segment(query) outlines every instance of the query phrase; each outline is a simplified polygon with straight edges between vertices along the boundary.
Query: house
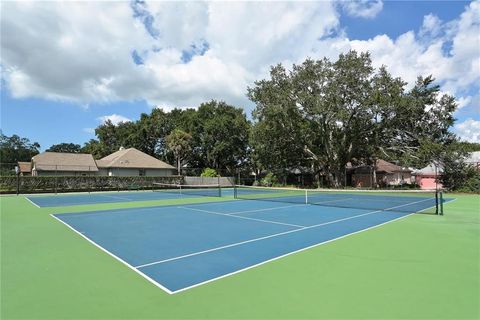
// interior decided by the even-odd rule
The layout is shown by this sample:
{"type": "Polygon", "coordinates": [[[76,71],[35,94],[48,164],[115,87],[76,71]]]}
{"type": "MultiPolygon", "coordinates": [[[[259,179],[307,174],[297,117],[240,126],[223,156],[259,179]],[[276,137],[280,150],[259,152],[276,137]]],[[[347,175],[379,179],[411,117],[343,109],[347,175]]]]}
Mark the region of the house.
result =
{"type": "Polygon", "coordinates": [[[413,173],[415,180],[416,184],[422,189],[435,189],[444,187],[438,180],[443,173],[443,167],[432,163],[422,169],[416,170],[413,173]]]}
{"type": "Polygon", "coordinates": [[[17,173],[21,176],[30,176],[31,174],[31,162],[18,162],[17,164],[18,168],[18,172],[17,173]]]}
{"type": "Polygon", "coordinates": [[[85,154],[50,152],[44,152],[34,156],[31,161],[32,176],[85,176],[95,174],[99,171],[91,154],[85,154]]]}
{"type": "Polygon", "coordinates": [[[120,150],[101,159],[96,161],[96,164],[99,170],[99,175],[112,176],[170,176],[176,174],[176,168],[164,162],[142,152],[134,148],[125,149],[120,147],[120,150]]]}
{"type": "Polygon", "coordinates": [[[466,163],[472,166],[478,170],[480,170],[480,151],[474,151],[476,152],[471,152],[467,158],[465,159],[465,163],[466,163]]]}
{"type": "Polygon", "coordinates": [[[412,184],[412,172],[411,170],[386,161],[381,159],[377,159],[375,167],[366,165],[352,168],[352,177],[351,175],[352,186],[357,187],[372,187],[374,184],[374,169],[375,171],[377,185],[382,186],[393,186],[407,184],[412,184]]]}
{"type": "Polygon", "coordinates": [[[121,148],[120,150],[99,160],[94,160],[91,154],[60,153],[54,152],[45,152],[33,157],[31,162],[32,176],[85,176],[89,175],[112,176],[170,176],[176,174],[176,169],[172,166],[166,163],[144,153],[134,148],[125,149],[121,148]]]}

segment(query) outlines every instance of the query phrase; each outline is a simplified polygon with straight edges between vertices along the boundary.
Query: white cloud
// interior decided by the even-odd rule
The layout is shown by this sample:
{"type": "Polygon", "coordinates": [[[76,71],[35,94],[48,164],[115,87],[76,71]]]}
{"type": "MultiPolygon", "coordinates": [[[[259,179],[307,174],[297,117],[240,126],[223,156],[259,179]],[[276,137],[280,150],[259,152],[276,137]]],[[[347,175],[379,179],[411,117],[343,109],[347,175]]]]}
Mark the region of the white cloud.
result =
{"type": "Polygon", "coordinates": [[[468,105],[472,102],[472,97],[470,96],[467,96],[463,97],[459,97],[456,101],[458,105],[458,109],[461,109],[468,105]]]}
{"type": "Polygon", "coordinates": [[[470,118],[460,123],[457,123],[454,127],[454,131],[461,139],[466,141],[480,143],[480,121],[475,120],[471,118],[470,118]]]}
{"type": "Polygon", "coordinates": [[[341,4],[344,9],[348,15],[355,17],[372,18],[376,17],[378,13],[382,10],[383,6],[383,0],[349,0],[347,1],[342,1],[341,4]]]}
{"type": "Polygon", "coordinates": [[[83,128],[83,130],[85,133],[94,134],[95,132],[95,128],[83,128]]]}
{"type": "Polygon", "coordinates": [[[435,37],[439,35],[442,30],[442,22],[436,15],[430,14],[426,16],[424,16],[424,18],[423,23],[419,33],[420,37],[429,36],[435,37]]]}
{"type": "Polygon", "coordinates": [[[281,62],[288,66],[302,61],[307,57],[336,59],[339,53],[352,49],[371,52],[375,67],[385,64],[393,75],[402,77],[412,85],[418,75],[433,75],[442,86],[442,90],[459,96],[459,105],[468,108],[473,103],[467,99],[477,90],[480,82],[479,23],[480,2],[476,1],[469,4],[457,20],[443,22],[433,14],[425,16],[420,30],[407,31],[395,39],[383,34],[363,41],[348,39],[339,25],[339,6],[349,14],[369,18],[382,11],[382,1],[356,1],[334,2],[319,1],[314,2],[149,2],[145,4],[122,2],[2,2],[1,75],[14,98],[37,97],[55,100],[73,101],[84,106],[100,102],[145,99],[149,104],[171,107],[197,106],[202,102],[212,99],[220,99],[239,106],[251,105],[245,96],[246,87],[267,76],[271,65],[281,62]],[[136,64],[132,56],[140,60],[141,64],[136,64]]]}
{"type": "Polygon", "coordinates": [[[268,73],[269,66],[280,61],[298,61],[310,54],[318,39],[328,34],[338,26],[338,15],[333,4],[328,2],[290,3],[286,2],[262,3],[240,2],[231,3],[209,2],[153,2],[145,4],[130,4],[126,2],[20,2],[2,2],[2,77],[15,98],[32,97],[72,101],[87,105],[92,102],[144,99],[152,105],[194,106],[213,98],[240,105],[248,104],[245,94],[247,85],[268,73]],[[140,59],[143,64],[135,65],[132,55],[140,59]],[[189,52],[198,55],[188,57],[189,52]]]}
{"type": "Polygon", "coordinates": [[[459,18],[443,25],[437,18],[430,16],[425,17],[423,28],[419,31],[423,36],[428,29],[429,37],[417,37],[414,31],[406,32],[394,40],[385,35],[380,35],[368,40],[363,41],[351,40],[350,47],[359,51],[371,51],[374,66],[386,65],[395,76],[400,76],[412,85],[418,75],[427,75],[432,74],[442,86],[442,90],[449,92],[456,96],[460,96],[473,88],[478,91],[480,80],[480,37],[480,18],[478,14],[480,10],[480,2],[476,1],[469,4],[459,18]],[[440,25],[444,32],[437,31],[440,25]],[[444,47],[451,47],[447,51],[444,47]]]}
{"type": "Polygon", "coordinates": [[[115,125],[116,125],[122,122],[128,122],[132,121],[132,120],[128,118],[121,115],[115,114],[111,114],[113,115],[107,115],[99,117],[96,119],[103,123],[107,122],[109,120],[115,125]]]}

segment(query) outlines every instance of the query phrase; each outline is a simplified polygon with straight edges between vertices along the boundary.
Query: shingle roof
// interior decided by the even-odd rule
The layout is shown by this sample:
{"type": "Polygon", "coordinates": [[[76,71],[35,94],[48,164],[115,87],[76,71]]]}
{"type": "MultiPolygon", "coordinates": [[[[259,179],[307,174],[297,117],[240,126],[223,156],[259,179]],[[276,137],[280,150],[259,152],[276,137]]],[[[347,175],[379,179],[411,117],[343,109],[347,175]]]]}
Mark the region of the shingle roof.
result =
{"type": "Polygon", "coordinates": [[[98,167],[103,168],[138,168],[161,169],[174,169],[176,168],[162,161],[157,159],[134,148],[127,149],[123,149],[109,155],[101,159],[96,161],[98,167]]]}
{"type": "MultiPolygon", "coordinates": [[[[378,159],[376,162],[376,172],[378,173],[382,173],[407,172],[411,172],[411,170],[386,161],[382,159],[378,159]]],[[[356,168],[355,169],[355,173],[366,173],[371,171],[372,170],[370,166],[360,166],[356,168]]]]}
{"type": "Polygon", "coordinates": [[[32,157],[33,166],[36,170],[41,171],[98,171],[96,164],[91,154],[60,153],[56,152],[45,152],[32,157]]]}
{"type": "Polygon", "coordinates": [[[438,165],[435,171],[435,165],[433,164],[429,164],[429,165],[421,169],[417,170],[414,171],[415,174],[420,175],[435,175],[435,173],[440,174],[444,173],[443,172],[443,167],[439,165],[439,167],[438,165]]]}
{"type": "Polygon", "coordinates": [[[404,168],[395,164],[388,162],[382,159],[378,159],[376,163],[376,171],[378,172],[382,172],[382,171],[387,173],[400,172],[410,172],[412,171],[407,168],[404,168]]]}
{"type": "Polygon", "coordinates": [[[27,173],[31,172],[31,162],[18,162],[19,171],[22,173],[27,173]]]}

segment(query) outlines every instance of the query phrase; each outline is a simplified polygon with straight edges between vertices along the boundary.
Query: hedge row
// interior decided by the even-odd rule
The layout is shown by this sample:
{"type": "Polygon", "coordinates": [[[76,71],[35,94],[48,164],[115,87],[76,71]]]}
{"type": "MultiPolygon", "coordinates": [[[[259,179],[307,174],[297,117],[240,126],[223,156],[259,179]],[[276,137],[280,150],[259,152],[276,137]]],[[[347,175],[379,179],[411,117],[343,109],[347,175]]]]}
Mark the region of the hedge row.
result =
{"type": "MultiPolygon", "coordinates": [[[[130,177],[124,176],[24,176],[19,178],[19,193],[26,193],[68,192],[81,191],[104,191],[119,190],[142,189],[147,190],[152,188],[153,183],[169,183],[180,184],[184,181],[182,176],[153,177],[149,176],[134,176],[130,177]]],[[[0,176],[0,193],[17,193],[17,177],[13,176],[0,176]]]]}

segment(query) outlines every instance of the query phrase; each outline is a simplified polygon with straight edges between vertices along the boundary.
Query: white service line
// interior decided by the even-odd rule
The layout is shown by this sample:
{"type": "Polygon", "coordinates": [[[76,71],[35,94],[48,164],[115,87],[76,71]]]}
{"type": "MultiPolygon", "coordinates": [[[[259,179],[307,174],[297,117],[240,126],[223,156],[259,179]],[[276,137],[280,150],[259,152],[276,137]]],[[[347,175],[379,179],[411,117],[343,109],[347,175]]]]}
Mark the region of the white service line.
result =
{"type": "Polygon", "coordinates": [[[156,286],[160,288],[169,294],[173,294],[173,292],[145,274],[140,271],[122,259],[101,246],[92,240],[87,237],[83,232],[78,231],[74,228],[62,220],[58,218],[55,215],[51,214],[49,215],[58,221],[59,221],[73,231],[101,250],[111,256],[125,265],[137,273],[156,286]]]}
{"type": "Polygon", "coordinates": [[[268,223],[272,224],[276,224],[295,227],[298,228],[303,228],[306,226],[279,222],[270,220],[259,219],[255,218],[241,216],[224,213],[206,210],[200,209],[181,206],[176,207],[178,208],[185,209],[195,211],[212,214],[231,217],[241,219],[250,220],[268,223]]]}
{"type": "Polygon", "coordinates": [[[226,274],[186,287],[173,291],[172,290],[172,294],[176,294],[180,292],[195,288],[196,287],[237,274],[244,271],[260,266],[265,264],[288,256],[322,245],[344,238],[353,235],[379,227],[384,225],[407,217],[416,213],[411,213],[404,216],[399,217],[395,219],[390,220],[377,225],[372,226],[358,231],[353,232],[328,240],[309,246],[269,259],[247,267],[226,274]]]}
{"type": "Polygon", "coordinates": [[[36,204],[31,200],[27,197],[24,197],[25,199],[38,208],[42,208],[40,206],[36,204]]]}
{"type": "Polygon", "coordinates": [[[128,198],[117,196],[103,195],[99,195],[99,196],[109,198],[118,199],[130,201],[136,201],[131,199],[132,198],[128,198]]]}
{"type": "MultiPolygon", "coordinates": [[[[344,218],[331,221],[297,229],[287,231],[267,236],[261,237],[227,245],[206,250],[189,254],[167,259],[156,261],[149,263],[141,265],[136,266],[135,268],[140,268],[144,267],[163,263],[180,259],[198,255],[231,247],[242,245],[247,243],[254,242],[283,235],[323,226],[348,220],[372,214],[405,206],[406,205],[400,205],[382,210],[378,210],[360,214],[344,218]]],[[[415,203],[424,201],[426,200],[416,201],[415,203]]],[[[205,209],[200,211],[205,212],[205,209]]],[[[234,217],[241,217],[239,216],[231,216],[234,217]]],[[[208,213],[214,213],[213,211],[208,213]]],[[[219,214],[218,212],[214,214],[219,214]]]]}
{"type": "Polygon", "coordinates": [[[265,211],[269,211],[281,209],[293,207],[304,206],[306,205],[303,203],[301,204],[290,205],[278,207],[271,207],[262,209],[248,210],[244,211],[240,211],[228,213],[230,215],[234,215],[238,214],[249,213],[265,211]]]}
{"type": "Polygon", "coordinates": [[[333,200],[323,201],[310,203],[316,205],[320,205],[324,203],[338,202],[339,201],[353,200],[353,198],[346,198],[342,199],[333,200]]]}

